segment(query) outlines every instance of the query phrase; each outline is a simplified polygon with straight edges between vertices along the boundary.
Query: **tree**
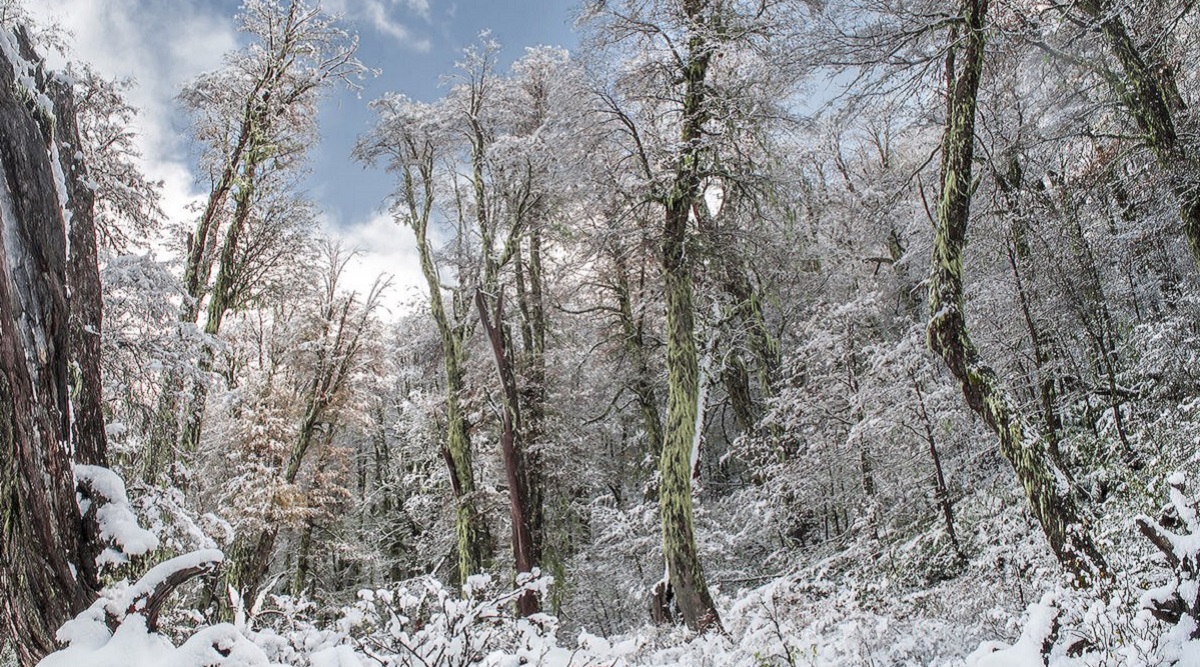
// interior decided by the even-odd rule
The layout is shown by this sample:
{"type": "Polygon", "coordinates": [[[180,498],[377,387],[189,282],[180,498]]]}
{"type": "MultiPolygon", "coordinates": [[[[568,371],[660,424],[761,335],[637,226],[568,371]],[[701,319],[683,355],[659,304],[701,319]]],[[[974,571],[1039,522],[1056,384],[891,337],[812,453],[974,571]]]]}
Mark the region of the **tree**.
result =
{"type": "MultiPolygon", "coordinates": [[[[56,648],[58,627],[91,605],[100,589],[100,567],[156,549],[158,538],[136,527],[119,476],[107,469],[108,455],[102,401],[99,357],[102,314],[94,208],[96,194],[90,186],[72,84],[44,67],[24,29],[5,26],[0,35],[0,77],[1,155],[6,184],[0,208],[0,237],[5,241],[0,260],[0,524],[0,612],[22,663],[31,665],[56,648]]],[[[195,573],[159,583],[146,593],[153,620],[163,597],[195,573]]]]}
{"type": "Polygon", "coordinates": [[[928,340],[931,349],[940,355],[961,385],[967,403],[1000,438],[1001,452],[1012,465],[1025,492],[1029,504],[1058,560],[1081,582],[1110,576],[1106,565],[1080,518],[1076,504],[1040,437],[1031,431],[1004,391],[994,370],[983,364],[966,328],[963,286],[963,255],[974,183],[972,175],[978,93],[984,65],[987,0],[965,0],[960,6],[961,22],[951,29],[950,46],[945,57],[947,100],[933,256],[933,274],[930,286],[928,340]]]}
{"type": "MultiPolygon", "coordinates": [[[[338,83],[350,84],[367,70],[354,58],[358,42],[320,8],[299,0],[245,0],[241,16],[242,29],[256,38],[248,47],[228,55],[224,69],[202,75],[182,92],[179,98],[194,117],[193,133],[203,149],[199,165],[210,181],[210,190],[202,213],[186,243],[183,282],[187,299],[180,315],[183,324],[193,324],[205,309],[204,334],[217,336],[226,313],[243,305],[262,279],[263,267],[247,266],[255,261],[273,260],[275,266],[288,255],[285,248],[255,246],[252,239],[256,228],[278,241],[278,233],[271,233],[272,225],[295,223],[288,209],[296,206],[297,179],[315,135],[317,106],[324,92],[338,83]]],[[[148,480],[157,477],[175,445],[175,390],[167,390],[160,414],[161,424],[149,459],[148,480]]],[[[181,443],[185,451],[193,451],[199,443],[206,393],[205,384],[198,384],[182,425],[181,443]]],[[[203,374],[212,369],[212,350],[207,345],[201,352],[200,370],[203,374]]],[[[179,384],[178,378],[168,378],[168,386],[179,384]]]]}
{"type": "Polygon", "coordinates": [[[436,262],[430,236],[438,189],[438,162],[443,159],[450,136],[445,124],[443,108],[414,102],[400,96],[389,96],[372,103],[381,118],[373,133],[360,140],[355,155],[366,162],[386,161],[385,167],[398,175],[399,182],[392,211],[396,219],[411,228],[415,236],[420,265],[429,291],[430,314],[440,337],[446,396],[446,434],[442,451],[450,474],[452,491],[457,503],[456,523],[458,574],[461,583],[471,574],[483,571],[488,558],[490,535],[478,503],[468,418],[462,405],[466,367],[468,327],[466,309],[470,302],[466,292],[467,277],[460,269],[455,287],[451,288],[451,309],[447,309],[443,293],[445,289],[436,262]]]}
{"type": "Polygon", "coordinates": [[[237,517],[241,532],[233,547],[226,579],[245,601],[252,604],[262,592],[267,573],[279,562],[274,557],[280,534],[290,529],[300,533],[301,543],[293,578],[303,584],[311,555],[311,526],[348,491],[343,487],[344,477],[333,479],[322,471],[322,463],[339,457],[332,451],[336,434],[346,425],[346,415],[355,401],[356,384],[373,365],[378,337],[376,313],[384,283],[378,282],[364,295],[346,291],[342,285],[352,254],[331,241],[322,246],[313,286],[298,286],[290,297],[279,295],[272,306],[247,326],[251,346],[235,354],[241,374],[254,378],[246,393],[254,397],[244,408],[235,407],[229,416],[237,438],[219,452],[217,465],[226,466],[230,460],[240,460],[230,499],[229,513],[237,517]]]}
{"type": "Polygon", "coordinates": [[[74,462],[103,465],[107,455],[102,422],[97,432],[91,408],[99,406],[98,366],[83,366],[96,359],[72,349],[76,328],[99,324],[99,290],[90,192],[77,179],[86,177],[85,165],[73,157],[77,149],[60,150],[59,142],[79,147],[71,89],[44,71],[25,33],[5,26],[2,35],[5,61],[0,67],[0,112],[3,116],[3,167],[10,190],[6,189],[0,231],[6,245],[0,259],[0,513],[5,528],[0,536],[0,588],[4,620],[22,661],[31,664],[55,648],[55,629],[88,605],[100,585],[95,560],[100,551],[94,534],[89,536],[75,498],[74,462]],[[75,422],[72,403],[88,408],[87,422],[75,422]]]}

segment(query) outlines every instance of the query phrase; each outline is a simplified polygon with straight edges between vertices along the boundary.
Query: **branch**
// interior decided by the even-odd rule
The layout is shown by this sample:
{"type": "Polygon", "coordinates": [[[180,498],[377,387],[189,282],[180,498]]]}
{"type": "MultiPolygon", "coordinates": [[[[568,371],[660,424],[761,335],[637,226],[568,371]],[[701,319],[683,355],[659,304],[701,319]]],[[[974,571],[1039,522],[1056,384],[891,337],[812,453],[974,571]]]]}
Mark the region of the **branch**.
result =
{"type": "Polygon", "coordinates": [[[165,602],[178,587],[195,577],[213,572],[225,560],[222,552],[215,549],[194,552],[173,558],[153,568],[119,598],[105,605],[106,624],[113,630],[130,614],[140,614],[144,616],[147,629],[154,632],[157,628],[158,617],[165,602]]]}
{"type": "Polygon", "coordinates": [[[1181,562],[1175,553],[1174,546],[1162,528],[1145,516],[1136,517],[1135,522],[1140,532],[1156,547],[1163,553],[1172,569],[1177,570],[1181,562]]]}

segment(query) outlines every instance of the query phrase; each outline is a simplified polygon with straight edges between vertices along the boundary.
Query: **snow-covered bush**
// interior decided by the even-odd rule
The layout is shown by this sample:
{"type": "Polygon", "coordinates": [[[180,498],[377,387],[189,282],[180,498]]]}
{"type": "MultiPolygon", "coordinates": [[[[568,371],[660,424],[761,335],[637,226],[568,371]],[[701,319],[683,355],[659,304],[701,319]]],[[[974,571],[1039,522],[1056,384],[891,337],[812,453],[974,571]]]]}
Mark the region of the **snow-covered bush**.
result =
{"type": "Polygon", "coordinates": [[[91,606],[59,629],[57,637],[67,647],[48,656],[38,664],[42,667],[157,667],[163,665],[178,667],[255,667],[269,664],[265,654],[231,624],[220,624],[203,628],[178,647],[157,631],[158,616],[168,595],[180,584],[195,576],[215,570],[223,562],[223,555],[217,550],[203,550],[177,557],[153,568],[134,584],[121,584],[107,591],[91,606]]]}
{"type": "Polygon", "coordinates": [[[425,577],[390,588],[360,591],[358,602],[345,610],[337,625],[352,636],[357,646],[366,655],[386,655],[398,665],[429,667],[463,667],[481,664],[505,665],[514,656],[524,664],[541,664],[547,654],[558,649],[555,635],[557,622],[551,615],[539,614],[526,618],[514,618],[510,606],[515,600],[529,590],[543,596],[552,581],[548,576],[526,580],[512,592],[498,593],[491,577],[482,574],[469,577],[460,597],[433,578],[425,577]]]}

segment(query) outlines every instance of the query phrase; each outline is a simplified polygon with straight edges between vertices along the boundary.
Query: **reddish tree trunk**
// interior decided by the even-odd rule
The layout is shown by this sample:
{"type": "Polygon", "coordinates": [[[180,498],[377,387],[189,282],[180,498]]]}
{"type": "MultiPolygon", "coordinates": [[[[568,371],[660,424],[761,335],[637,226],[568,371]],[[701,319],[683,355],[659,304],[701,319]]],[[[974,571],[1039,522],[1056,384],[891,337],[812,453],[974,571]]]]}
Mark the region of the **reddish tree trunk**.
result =
{"type": "MultiPolygon", "coordinates": [[[[526,486],[521,453],[516,443],[516,435],[520,428],[519,397],[515,375],[502,330],[501,298],[496,299],[495,323],[491,322],[484,292],[476,290],[476,301],[483,326],[490,340],[502,386],[504,409],[501,446],[509,492],[513,547],[517,574],[531,573],[535,565],[533,543],[529,523],[529,495],[526,486]]],[[[535,593],[529,592],[518,598],[517,604],[519,615],[528,616],[538,611],[538,602],[535,593]]]]}
{"type": "Polygon", "coordinates": [[[22,664],[32,664],[54,649],[57,628],[92,602],[98,585],[95,561],[99,546],[94,529],[86,529],[75,498],[74,461],[104,464],[106,455],[99,381],[100,291],[91,195],[80,155],[71,91],[68,85],[46,75],[23,32],[0,34],[8,43],[5,54],[21,53],[18,62],[0,58],[0,174],[4,182],[0,197],[0,381],[0,583],[0,612],[22,664]]]}

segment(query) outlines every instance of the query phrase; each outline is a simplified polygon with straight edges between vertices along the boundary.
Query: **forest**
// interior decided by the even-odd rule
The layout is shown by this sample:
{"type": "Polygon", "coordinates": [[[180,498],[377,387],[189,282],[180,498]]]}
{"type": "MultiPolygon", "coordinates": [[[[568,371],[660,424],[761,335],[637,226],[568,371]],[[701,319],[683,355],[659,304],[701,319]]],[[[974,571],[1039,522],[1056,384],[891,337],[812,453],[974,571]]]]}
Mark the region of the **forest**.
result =
{"type": "Polygon", "coordinates": [[[419,667],[1200,666],[1200,152],[1200,10],[1189,0],[582,0],[575,11],[578,48],[532,47],[511,63],[488,32],[467,44],[432,102],[397,91],[377,98],[344,168],[386,172],[395,188],[379,205],[415,253],[424,293],[391,309],[387,274],[367,290],[351,288],[357,249],[324,232],[306,182],[327,96],[371,76],[352,25],[314,0],[244,0],[236,18],[242,42],[177,94],[201,200],[183,220],[164,211],[162,185],[145,174],[130,83],[71,56],[71,34],[37,19],[19,0],[0,0],[0,659],[3,667],[201,666],[419,667]]]}

